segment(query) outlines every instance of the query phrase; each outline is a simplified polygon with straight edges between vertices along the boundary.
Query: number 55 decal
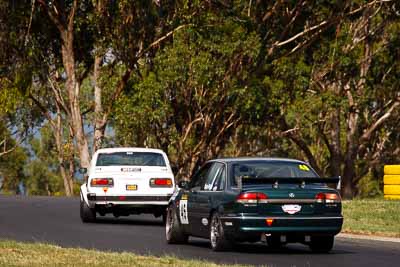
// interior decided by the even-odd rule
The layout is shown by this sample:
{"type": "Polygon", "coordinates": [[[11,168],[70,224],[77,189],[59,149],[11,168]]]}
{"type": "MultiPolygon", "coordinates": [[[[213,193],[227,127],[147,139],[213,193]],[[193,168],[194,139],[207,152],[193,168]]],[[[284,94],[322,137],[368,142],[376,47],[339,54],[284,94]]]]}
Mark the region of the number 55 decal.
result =
{"type": "Polygon", "coordinates": [[[187,224],[189,223],[188,218],[187,202],[189,202],[186,200],[180,200],[179,204],[179,208],[180,220],[182,224],[187,224]]]}

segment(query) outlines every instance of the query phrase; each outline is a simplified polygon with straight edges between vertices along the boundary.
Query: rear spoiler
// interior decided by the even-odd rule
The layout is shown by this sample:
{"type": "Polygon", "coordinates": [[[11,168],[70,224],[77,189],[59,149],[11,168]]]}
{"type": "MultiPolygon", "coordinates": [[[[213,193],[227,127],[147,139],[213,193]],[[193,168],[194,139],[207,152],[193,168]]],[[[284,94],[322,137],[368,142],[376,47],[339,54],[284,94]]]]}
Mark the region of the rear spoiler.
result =
{"type": "Polygon", "coordinates": [[[336,184],[336,189],[340,191],[341,185],[341,177],[326,178],[316,177],[277,177],[265,178],[261,177],[257,178],[247,178],[240,176],[237,180],[238,186],[241,190],[244,184],[273,184],[273,188],[278,188],[279,184],[299,184],[302,188],[308,183],[319,183],[336,184]]]}

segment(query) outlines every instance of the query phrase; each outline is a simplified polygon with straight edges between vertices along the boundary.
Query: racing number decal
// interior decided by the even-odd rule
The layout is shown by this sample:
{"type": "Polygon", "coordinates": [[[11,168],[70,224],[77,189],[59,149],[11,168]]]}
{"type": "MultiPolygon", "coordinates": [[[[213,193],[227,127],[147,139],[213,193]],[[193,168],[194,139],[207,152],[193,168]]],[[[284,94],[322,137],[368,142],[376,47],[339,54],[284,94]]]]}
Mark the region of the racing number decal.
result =
{"type": "Polygon", "coordinates": [[[179,204],[179,208],[180,218],[181,224],[189,224],[188,219],[188,212],[187,207],[188,201],[186,200],[180,200],[179,204]]]}

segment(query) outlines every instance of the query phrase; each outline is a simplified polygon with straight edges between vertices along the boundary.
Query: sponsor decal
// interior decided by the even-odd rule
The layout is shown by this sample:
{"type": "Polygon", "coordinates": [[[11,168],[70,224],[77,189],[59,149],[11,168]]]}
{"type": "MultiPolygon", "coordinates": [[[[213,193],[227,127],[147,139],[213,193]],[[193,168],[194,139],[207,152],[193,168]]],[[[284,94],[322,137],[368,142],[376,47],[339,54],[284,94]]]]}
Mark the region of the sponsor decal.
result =
{"type": "Polygon", "coordinates": [[[300,211],[301,210],[301,206],[299,205],[283,205],[282,208],[283,211],[289,214],[294,214],[300,211]]]}
{"type": "Polygon", "coordinates": [[[289,193],[289,197],[292,198],[296,197],[295,196],[295,194],[293,193],[289,193]]]}
{"type": "Polygon", "coordinates": [[[305,171],[310,171],[309,167],[306,165],[302,164],[298,166],[300,170],[305,171]]]}
{"type": "Polygon", "coordinates": [[[181,224],[189,224],[188,217],[188,212],[187,208],[188,202],[187,200],[180,200],[179,203],[179,212],[181,224]]]}
{"type": "Polygon", "coordinates": [[[128,168],[124,167],[126,168],[121,168],[121,172],[140,172],[141,170],[141,168],[128,168]]]}

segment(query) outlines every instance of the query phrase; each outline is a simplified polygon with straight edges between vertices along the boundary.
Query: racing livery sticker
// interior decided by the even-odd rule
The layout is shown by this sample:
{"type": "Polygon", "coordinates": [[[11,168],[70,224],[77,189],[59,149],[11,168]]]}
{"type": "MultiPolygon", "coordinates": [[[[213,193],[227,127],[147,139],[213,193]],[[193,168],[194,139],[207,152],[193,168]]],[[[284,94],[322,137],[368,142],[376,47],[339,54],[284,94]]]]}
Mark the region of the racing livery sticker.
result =
{"type": "Polygon", "coordinates": [[[283,211],[287,213],[292,215],[300,211],[301,210],[301,206],[299,205],[283,205],[282,208],[283,211]]]}
{"type": "Polygon", "coordinates": [[[306,165],[302,164],[298,166],[300,170],[305,171],[310,171],[309,167],[306,165]]]}
{"type": "Polygon", "coordinates": [[[181,200],[179,203],[179,208],[180,218],[181,224],[189,224],[188,217],[188,212],[187,207],[188,201],[186,200],[181,200]]]}

